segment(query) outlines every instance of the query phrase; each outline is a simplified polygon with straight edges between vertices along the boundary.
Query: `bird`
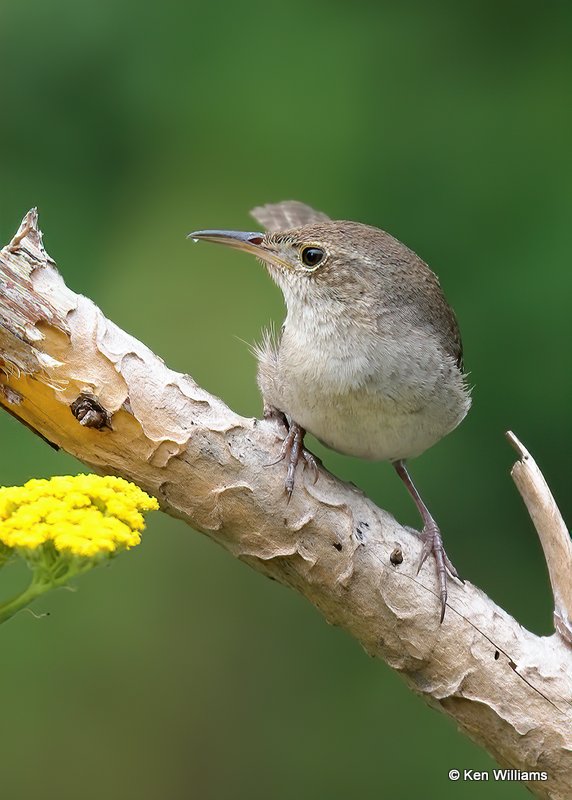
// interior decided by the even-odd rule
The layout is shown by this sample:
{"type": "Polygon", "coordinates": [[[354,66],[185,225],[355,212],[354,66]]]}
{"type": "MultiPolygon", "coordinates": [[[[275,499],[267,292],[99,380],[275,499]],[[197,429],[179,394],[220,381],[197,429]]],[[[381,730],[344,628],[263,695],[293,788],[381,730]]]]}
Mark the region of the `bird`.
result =
{"type": "Polygon", "coordinates": [[[281,421],[285,434],[277,462],[287,460],[285,490],[289,499],[294,491],[297,464],[301,461],[318,477],[317,459],[303,446],[306,431],[334,451],[368,460],[391,462],[413,500],[422,519],[420,569],[430,554],[434,554],[442,624],[447,604],[448,576],[461,580],[444,548],[441,531],[412,480],[406,462],[417,457],[457,427],[470,409],[471,397],[463,362],[463,347],[457,319],[442,290],[437,276],[417,254],[384,230],[358,222],[333,219],[303,203],[293,200],[259,206],[250,213],[265,231],[199,230],[188,234],[190,239],[222,244],[250,253],[261,261],[283,293],[287,312],[279,337],[267,332],[255,352],[258,360],[258,384],[262,394],[265,418],[281,421]]]}

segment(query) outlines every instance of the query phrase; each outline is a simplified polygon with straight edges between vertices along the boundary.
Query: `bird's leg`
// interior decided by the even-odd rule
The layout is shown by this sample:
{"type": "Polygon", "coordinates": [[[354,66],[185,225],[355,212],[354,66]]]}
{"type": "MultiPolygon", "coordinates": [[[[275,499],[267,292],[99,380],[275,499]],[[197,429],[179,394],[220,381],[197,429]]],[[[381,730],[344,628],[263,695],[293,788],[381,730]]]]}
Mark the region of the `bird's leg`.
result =
{"type": "Polygon", "coordinates": [[[403,460],[393,462],[394,468],[412,497],[423,521],[423,529],[421,533],[423,546],[417,571],[418,573],[429,554],[434,552],[440,589],[441,610],[440,623],[444,619],[447,597],[447,570],[454,577],[461,580],[455,568],[449,559],[445,551],[440,530],[416,488],[403,460]]]}
{"type": "Polygon", "coordinates": [[[305,430],[295,422],[289,421],[284,413],[273,407],[265,404],[264,409],[264,419],[276,419],[286,427],[286,434],[283,440],[278,459],[266,466],[272,466],[286,459],[288,464],[285,487],[289,500],[292,494],[295,482],[295,471],[300,459],[311,469],[315,483],[318,477],[318,459],[304,448],[304,442],[305,430]]]}

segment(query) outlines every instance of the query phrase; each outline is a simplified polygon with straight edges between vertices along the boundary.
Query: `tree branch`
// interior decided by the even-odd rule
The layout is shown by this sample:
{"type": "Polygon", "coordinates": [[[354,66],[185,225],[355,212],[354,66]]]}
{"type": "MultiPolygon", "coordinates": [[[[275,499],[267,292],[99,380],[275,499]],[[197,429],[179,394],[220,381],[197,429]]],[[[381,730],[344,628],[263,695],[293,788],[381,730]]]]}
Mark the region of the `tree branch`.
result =
{"type": "Polygon", "coordinates": [[[513,433],[509,431],[506,437],[520,455],[520,460],[512,468],[511,475],[526,505],[541,541],[549,573],[555,605],[554,616],[555,629],[572,646],[572,541],[556,503],[545,480],[536,463],[526,449],[513,433]]]}
{"type": "MultiPolygon", "coordinates": [[[[474,585],[451,582],[445,623],[439,626],[439,602],[434,570],[426,568],[416,575],[420,539],[355,489],[321,469],[315,486],[307,474],[299,474],[296,489],[289,504],[283,490],[283,466],[264,468],[276,458],[280,432],[270,422],[241,418],[187,376],[172,371],[148,348],[110,322],[90,300],[69,290],[44,250],[35,209],[27,214],[15,238],[0,254],[0,404],[51,443],[72,454],[98,472],[123,475],[159,499],[162,509],[208,535],[255,569],[299,591],[315,605],[329,622],[344,627],[369,653],[386,661],[429,703],[452,717],[463,731],[486,748],[505,768],[547,772],[548,779],[525,781],[537,797],[563,800],[572,794],[572,652],[564,636],[538,637],[524,629],[474,585]]],[[[570,612],[570,544],[558,523],[560,545],[568,554],[558,571],[543,539],[557,600],[556,609],[566,634],[570,612]]],[[[514,468],[518,485],[528,457],[521,445],[522,462],[514,468]]],[[[527,503],[536,525],[538,502],[529,493],[527,503]]]]}

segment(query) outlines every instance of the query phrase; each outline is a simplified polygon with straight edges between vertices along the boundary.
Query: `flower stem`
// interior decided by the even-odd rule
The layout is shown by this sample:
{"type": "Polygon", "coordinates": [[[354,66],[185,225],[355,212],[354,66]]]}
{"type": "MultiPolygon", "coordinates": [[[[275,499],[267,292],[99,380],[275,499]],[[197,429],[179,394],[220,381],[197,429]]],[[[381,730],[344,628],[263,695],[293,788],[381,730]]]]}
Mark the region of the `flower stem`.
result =
{"type": "Polygon", "coordinates": [[[20,610],[29,605],[32,601],[45,592],[49,590],[50,586],[32,579],[31,583],[26,590],[0,605],[0,623],[4,622],[10,618],[20,610]]]}

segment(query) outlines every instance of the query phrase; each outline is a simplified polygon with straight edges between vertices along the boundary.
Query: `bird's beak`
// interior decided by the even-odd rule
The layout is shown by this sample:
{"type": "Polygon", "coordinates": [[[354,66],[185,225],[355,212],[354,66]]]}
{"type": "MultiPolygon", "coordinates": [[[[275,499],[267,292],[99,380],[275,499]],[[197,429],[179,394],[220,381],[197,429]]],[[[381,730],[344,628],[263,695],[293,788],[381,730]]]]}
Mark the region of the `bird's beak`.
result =
{"type": "Polygon", "coordinates": [[[250,232],[219,230],[201,230],[190,233],[187,237],[195,241],[200,241],[202,240],[221,244],[250,253],[260,258],[268,258],[267,252],[265,247],[261,246],[264,238],[264,234],[259,232],[250,232]]]}

